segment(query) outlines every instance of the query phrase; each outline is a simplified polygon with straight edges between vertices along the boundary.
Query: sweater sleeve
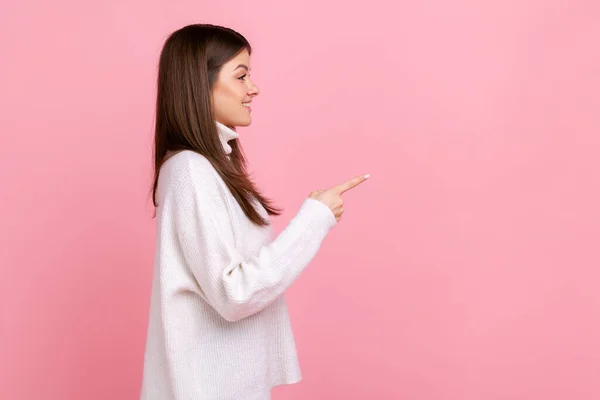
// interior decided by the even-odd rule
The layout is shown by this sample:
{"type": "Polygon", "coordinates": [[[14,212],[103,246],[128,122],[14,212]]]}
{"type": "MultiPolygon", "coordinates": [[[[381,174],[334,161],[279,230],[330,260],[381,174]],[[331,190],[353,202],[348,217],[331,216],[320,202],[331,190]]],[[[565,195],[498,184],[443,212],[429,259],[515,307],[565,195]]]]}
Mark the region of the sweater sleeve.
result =
{"type": "MultiPolygon", "coordinates": [[[[195,278],[206,301],[227,321],[237,321],[259,312],[270,304],[288,288],[316,255],[329,230],[336,225],[335,217],[326,205],[308,197],[284,230],[271,242],[263,246],[253,257],[243,258],[235,248],[235,239],[225,195],[211,166],[189,162],[178,169],[165,198],[166,216],[172,219],[171,223],[182,252],[183,260],[195,278]]],[[[237,237],[238,241],[245,238],[237,237]]]]}

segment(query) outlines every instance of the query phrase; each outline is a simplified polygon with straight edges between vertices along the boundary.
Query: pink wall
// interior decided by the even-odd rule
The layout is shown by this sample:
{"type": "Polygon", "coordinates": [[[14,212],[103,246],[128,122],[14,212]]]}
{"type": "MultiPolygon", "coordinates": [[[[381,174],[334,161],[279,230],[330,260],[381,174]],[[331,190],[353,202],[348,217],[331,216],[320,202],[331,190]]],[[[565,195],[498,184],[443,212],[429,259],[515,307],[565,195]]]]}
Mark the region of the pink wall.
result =
{"type": "Polygon", "coordinates": [[[0,14],[0,177],[2,181],[0,247],[0,399],[96,400],[137,398],[141,374],[153,256],[154,228],[148,196],[155,67],[160,46],[168,32],[190,22],[211,22],[234,26],[254,44],[253,76],[263,91],[254,106],[254,124],[240,132],[258,182],[287,211],[275,226],[280,230],[309,192],[369,171],[372,180],[347,195],[346,219],[334,230],[316,260],[288,294],[304,378],[302,384],[275,389],[274,400],[329,399],[493,400],[498,399],[600,399],[600,160],[600,56],[600,6],[592,0],[426,1],[325,2],[225,1],[12,1],[3,2],[0,14]]]}

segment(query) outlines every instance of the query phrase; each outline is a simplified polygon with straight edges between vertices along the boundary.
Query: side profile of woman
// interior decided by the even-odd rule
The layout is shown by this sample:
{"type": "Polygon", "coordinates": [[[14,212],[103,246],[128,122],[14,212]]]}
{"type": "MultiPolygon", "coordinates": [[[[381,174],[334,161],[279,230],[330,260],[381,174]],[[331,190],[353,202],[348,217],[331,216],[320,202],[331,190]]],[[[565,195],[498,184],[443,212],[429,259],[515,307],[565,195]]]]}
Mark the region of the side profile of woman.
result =
{"type": "Polygon", "coordinates": [[[251,124],[251,103],[260,91],[250,78],[250,45],[242,35],[228,28],[205,24],[185,26],[171,34],[164,44],[159,61],[154,155],[155,159],[153,199],[156,210],[157,229],[155,262],[141,393],[141,400],[270,400],[272,386],[299,382],[301,375],[284,294],[314,257],[331,228],[339,222],[344,210],[342,194],[367,179],[368,175],[358,177],[334,187],[311,193],[283,231],[273,238],[269,217],[280,213],[249,178],[235,127],[251,124]]]}

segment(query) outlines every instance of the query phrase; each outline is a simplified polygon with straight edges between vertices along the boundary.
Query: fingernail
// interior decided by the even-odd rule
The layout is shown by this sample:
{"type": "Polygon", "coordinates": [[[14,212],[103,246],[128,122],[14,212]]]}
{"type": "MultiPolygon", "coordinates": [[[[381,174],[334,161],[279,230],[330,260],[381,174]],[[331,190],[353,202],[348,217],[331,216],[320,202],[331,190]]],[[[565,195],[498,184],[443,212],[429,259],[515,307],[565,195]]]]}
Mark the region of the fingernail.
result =
{"type": "Polygon", "coordinates": [[[366,179],[370,178],[370,174],[366,174],[365,176],[364,174],[365,179],[366,179]]]}

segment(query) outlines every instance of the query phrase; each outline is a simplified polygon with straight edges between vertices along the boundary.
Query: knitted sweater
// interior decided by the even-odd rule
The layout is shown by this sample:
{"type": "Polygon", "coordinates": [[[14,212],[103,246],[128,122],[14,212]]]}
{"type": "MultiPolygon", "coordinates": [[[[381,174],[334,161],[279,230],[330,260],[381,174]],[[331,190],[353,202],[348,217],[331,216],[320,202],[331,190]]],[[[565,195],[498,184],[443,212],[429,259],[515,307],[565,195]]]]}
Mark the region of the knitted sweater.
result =
{"type": "MultiPolygon", "coordinates": [[[[317,253],[328,232],[337,223],[333,214],[322,202],[307,198],[286,228],[274,239],[271,226],[259,227],[248,219],[210,162],[202,156],[192,151],[183,151],[169,158],[161,168],[157,191],[157,235],[154,272],[141,393],[141,400],[267,400],[273,386],[298,382],[302,378],[284,294],[317,253]]],[[[227,142],[238,137],[236,132],[217,122],[224,151],[229,155],[231,148],[227,142]]],[[[255,207],[263,217],[270,219],[265,209],[255,200],[255,207]]]]}

